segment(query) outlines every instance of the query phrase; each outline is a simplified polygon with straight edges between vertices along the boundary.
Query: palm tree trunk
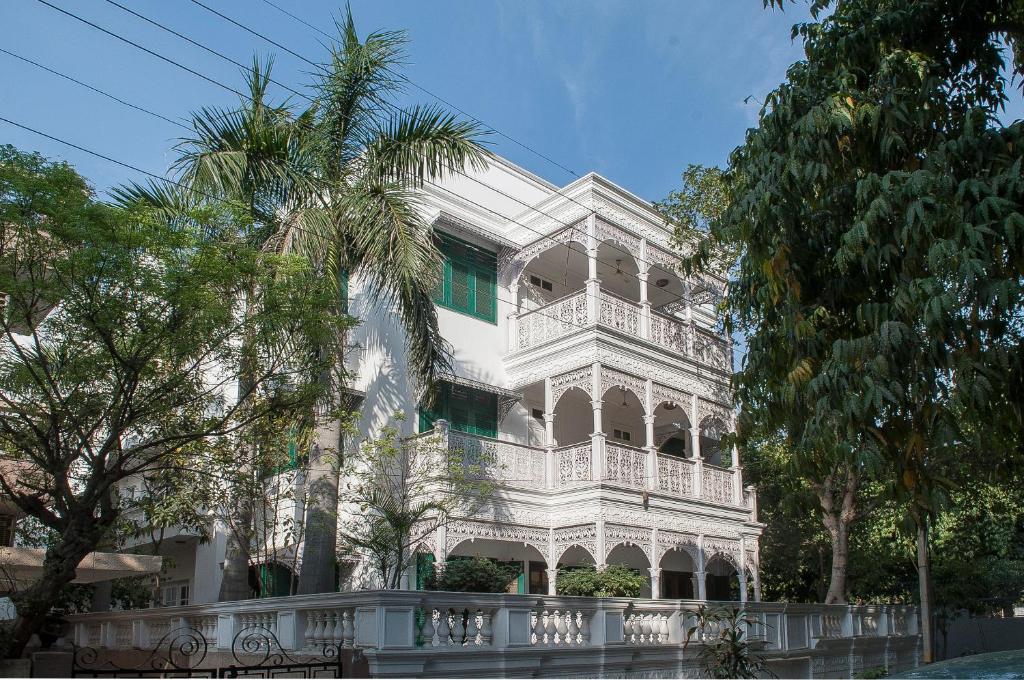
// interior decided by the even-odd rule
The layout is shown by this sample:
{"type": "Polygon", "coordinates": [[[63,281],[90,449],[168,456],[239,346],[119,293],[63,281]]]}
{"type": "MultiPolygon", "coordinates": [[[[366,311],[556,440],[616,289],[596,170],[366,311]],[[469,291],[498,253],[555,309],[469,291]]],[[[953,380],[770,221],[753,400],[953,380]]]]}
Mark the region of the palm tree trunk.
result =
{"type": "Polygon", "coordinates": [[[329,413],[317,425],[315,442],[311,448],[307,472],[301,565],[297,590],[298,594],[309,594],[335,591],[337,587],[335,573],[337,542],[337,516],[340,454],[342,446],[342,437],[339,421],[329,413]]]}

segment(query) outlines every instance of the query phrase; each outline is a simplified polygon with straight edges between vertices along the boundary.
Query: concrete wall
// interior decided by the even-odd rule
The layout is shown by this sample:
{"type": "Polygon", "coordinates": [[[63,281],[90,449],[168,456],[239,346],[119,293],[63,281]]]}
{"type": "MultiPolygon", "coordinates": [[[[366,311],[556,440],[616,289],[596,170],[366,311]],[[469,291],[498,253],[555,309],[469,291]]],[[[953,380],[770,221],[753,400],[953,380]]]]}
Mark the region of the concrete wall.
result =
{"type": "Polygon", "coordinates": [[[936,659],[950,659],[970,654],[1019,649],[1024,648],[1024,617],[1006,618],[970,617],[964,616],[950,623],[946,638],[936,626],[936,659]]]}

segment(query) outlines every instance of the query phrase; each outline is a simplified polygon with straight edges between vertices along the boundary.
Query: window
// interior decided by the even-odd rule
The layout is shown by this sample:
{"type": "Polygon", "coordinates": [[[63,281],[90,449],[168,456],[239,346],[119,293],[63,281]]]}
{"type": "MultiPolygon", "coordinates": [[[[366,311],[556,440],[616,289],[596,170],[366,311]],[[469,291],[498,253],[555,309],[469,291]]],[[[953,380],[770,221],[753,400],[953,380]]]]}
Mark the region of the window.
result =
{"type": "Polygon", "coordinates": [[[12,547],[14,543],[14,517],[8,514],[0,515],[0,546],[12,547]]]}
{"type": "Polygon", "coordinates": [[[447,420],[451,429],[473,434],[494,438],[497,433],[497,395],[488,392],[449,383],[443,383],[432,409],[420,409],[419,431],[423,432],[433,428],[434,422],[439,419],[447,420]]]}
{"type": "Polygon", "coordinates": [[[536,287],[538,287],[545,291],[551,292],[553,290],[553,286],[552,282],[542,278],[536,275],[531,274],[529,278],[530,284],[536,287]]]}
{"type": "Polygon", "coordinates": [[[627,442],[631,441],[631,432],[626,430],[622,430],[617,428],[613,430],[613,438],[622,441],[627,442]]]}
{"type": "Polygon", "coordinates": [[[184,606],[189,604],[189,586],[188,581],[165,584],[161,589],[161,606],[184,606]]]}
{"type": "Polygon", "coordinates": [[[438,245],[445,258],[442,279],[435,288],[432,296],[435,303],[443,307],[492,323],[497,323],[497,259],[495,254],[472,244],[448,235],[441,235],[438,245]]]}

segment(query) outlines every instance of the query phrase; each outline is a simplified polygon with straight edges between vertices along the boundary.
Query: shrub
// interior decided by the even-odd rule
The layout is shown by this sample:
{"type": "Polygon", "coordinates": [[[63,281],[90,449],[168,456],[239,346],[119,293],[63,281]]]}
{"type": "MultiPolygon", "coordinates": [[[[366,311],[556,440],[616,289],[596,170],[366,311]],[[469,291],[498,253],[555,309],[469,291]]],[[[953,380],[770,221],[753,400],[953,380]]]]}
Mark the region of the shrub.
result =
{"type": "Polygon", "coordinates": [[[518,575],[518,569],[501,563],[490,558],[475,557],[470,559],[449,561],[440,572],[432,568],[425,581],[425,587],[430,590],[483,593],[499,593],[506,592],[510,584],[518,575]]]}
{"type": "Polygon", "coordinates": [[[558,594],[603,597],[637,597],[647,582],[645,578],[634,570],[620,565],[611,565],[600,571],[592,567],[560,570],[557,577],[556,588],[558,594]]]}

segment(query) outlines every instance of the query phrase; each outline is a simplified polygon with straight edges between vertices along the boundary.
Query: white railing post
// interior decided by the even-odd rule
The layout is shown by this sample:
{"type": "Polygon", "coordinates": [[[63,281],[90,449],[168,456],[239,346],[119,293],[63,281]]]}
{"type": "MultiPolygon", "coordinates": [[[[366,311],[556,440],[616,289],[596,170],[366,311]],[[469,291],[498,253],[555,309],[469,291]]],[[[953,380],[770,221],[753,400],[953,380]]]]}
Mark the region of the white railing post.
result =
{"type": "Polygon", "coordinates": [[[219,614],[217,622],[217,649],[230,649],[235,633],[235,616],[229,613],[227,614],[219,614]]]}
{"type": "Polygon", "coordinates": [[[296,650],[302,648],[303,637],[302,632],[299,627],[300,623],[300,618],[297,611],[289,609],[277,611],[277,637],[279,642],[283,649],[290,650],[296,650]]]}

